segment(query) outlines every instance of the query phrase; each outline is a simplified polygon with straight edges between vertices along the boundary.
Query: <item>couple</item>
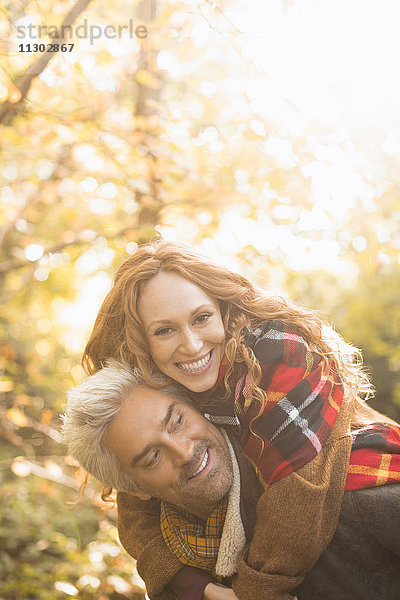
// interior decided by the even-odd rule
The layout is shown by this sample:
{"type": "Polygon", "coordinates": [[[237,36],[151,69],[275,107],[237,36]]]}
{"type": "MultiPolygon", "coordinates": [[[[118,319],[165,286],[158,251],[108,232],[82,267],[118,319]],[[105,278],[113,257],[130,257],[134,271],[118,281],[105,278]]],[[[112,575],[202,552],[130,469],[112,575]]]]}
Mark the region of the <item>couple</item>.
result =
{"type": "Polygon", "coordinates": [[[399,585],[399,554],[398,507],[400,474],[398,426],[364,404],[362,398],[371,388],[360,366],[358,353],[308,311],[267,295],[243,277],[210,262],[190,246],[160,241],[140,247],[118,270],[113,287],[103,304],[85,352],[84,364],[91,377],[71,392],[64,421],[64,435],[72,454],[102,482],[118,489],[119,530],[122,543],[138,561],[138,570],[146,583],[150,598],[211,599],[289,598],[294,593],[301,600],[317,598],[394,598],[399,585]]]}

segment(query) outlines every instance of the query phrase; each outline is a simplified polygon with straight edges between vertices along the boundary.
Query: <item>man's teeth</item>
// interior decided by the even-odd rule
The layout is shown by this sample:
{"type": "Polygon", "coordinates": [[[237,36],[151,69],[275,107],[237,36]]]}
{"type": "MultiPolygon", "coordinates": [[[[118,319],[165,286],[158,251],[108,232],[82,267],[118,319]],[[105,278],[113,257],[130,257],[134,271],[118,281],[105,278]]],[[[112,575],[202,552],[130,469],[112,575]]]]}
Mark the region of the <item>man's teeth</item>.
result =
{"type": "Polygon", "coordinates": [[[208,451],[206,451],[205,455],[201,464],[198,468],[193,474],[192,477],[193,477],[200,473],[205,467],[207,463],[208,459],[208,451]]]}
{"type": "Polygon", "coordinates": [[[211,351],[202,359],[197,361],[191,362],[190,363],[186,362],[185,363],[181,362],[177,363],[177,365],[179,368],[188,372],[195,372],[202,369],[203,368],[209,363],[211,356],[211,351]]]}

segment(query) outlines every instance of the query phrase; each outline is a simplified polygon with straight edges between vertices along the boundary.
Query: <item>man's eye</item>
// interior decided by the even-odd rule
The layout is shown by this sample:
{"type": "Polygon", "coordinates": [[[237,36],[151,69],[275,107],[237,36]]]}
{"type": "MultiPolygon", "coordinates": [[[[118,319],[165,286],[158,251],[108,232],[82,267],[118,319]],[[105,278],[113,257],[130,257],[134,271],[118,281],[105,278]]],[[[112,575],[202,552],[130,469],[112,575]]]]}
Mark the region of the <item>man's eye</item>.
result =
{"type": "Polygon", "coordinates": [[[160,450],[154,450],[150,455],[148,460],[146,464],[147,467],[150,467],[156,464],[159,458],[160,454],[160,450]]]}
{"type": "Polygon", "coordinates": [[[204,313],[197,316],[196,320],[199,323],[205,323],[212,315],[209,313],[204,313]]]}
{"type": "Polygon", "coordinates": [[[182,414],[178,414],[174,422],[174,431],[176,430],[183,424],[184,420],[184,415],[182,414]]]}

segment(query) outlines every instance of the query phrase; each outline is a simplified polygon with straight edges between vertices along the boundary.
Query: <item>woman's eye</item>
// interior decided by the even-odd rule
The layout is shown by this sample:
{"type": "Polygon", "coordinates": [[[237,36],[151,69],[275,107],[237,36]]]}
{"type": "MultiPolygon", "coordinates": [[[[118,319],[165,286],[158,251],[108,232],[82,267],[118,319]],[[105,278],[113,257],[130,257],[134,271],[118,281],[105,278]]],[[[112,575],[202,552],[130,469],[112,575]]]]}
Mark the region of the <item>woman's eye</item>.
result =
{"type": "Polygon", "coordinates": [[[208,313],[202,313],[204,314],[200,314],[196,319],[197,322],[201,323],[205,323],[212,315],[208,313]]]}
{"type": "Polygon", "coordinates": [[[164,327],[155,331],[154,335],[156,336],[160,336],[167,335],[172,331],[172,328],[168,327],[164,327]]]}

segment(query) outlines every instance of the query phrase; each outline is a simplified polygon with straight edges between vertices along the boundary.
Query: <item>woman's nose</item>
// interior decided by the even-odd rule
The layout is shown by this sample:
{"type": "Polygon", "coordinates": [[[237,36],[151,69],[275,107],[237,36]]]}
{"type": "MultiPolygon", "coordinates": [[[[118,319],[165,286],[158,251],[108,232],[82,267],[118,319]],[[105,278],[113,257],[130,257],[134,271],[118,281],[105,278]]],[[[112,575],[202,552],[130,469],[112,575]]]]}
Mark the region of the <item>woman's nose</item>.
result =
{"type": "Polygon", "coordinates": [[[188,329],[182,332],[181,341],[181,347],[183,352],[190,355],[196,355],[201,349],[203,345],[202,340],[198,337],[197,333],[190,329],[188,329]]]}

